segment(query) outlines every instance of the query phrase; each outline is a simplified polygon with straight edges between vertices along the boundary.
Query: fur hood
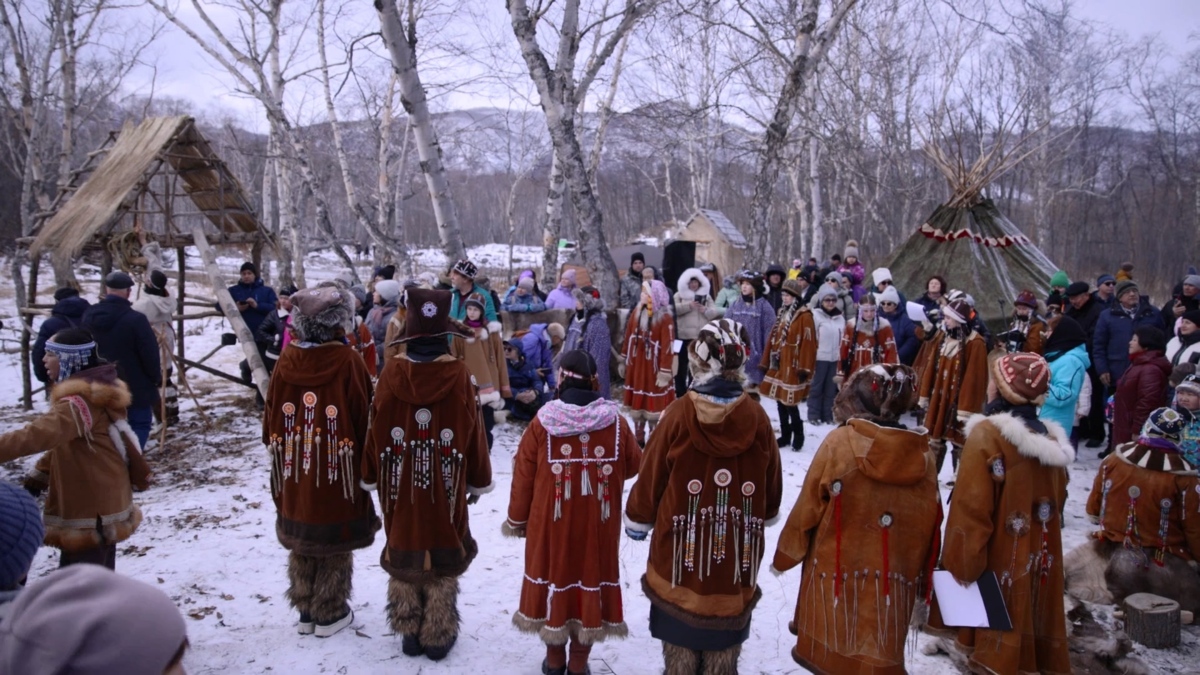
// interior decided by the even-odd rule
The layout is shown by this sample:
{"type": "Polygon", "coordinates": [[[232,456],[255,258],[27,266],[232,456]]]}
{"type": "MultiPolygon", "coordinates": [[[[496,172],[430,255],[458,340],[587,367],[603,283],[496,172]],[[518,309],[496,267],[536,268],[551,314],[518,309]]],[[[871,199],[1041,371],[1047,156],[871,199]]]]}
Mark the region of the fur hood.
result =
{"type": "Polygon", "coordinates": [[[1028,428],[1022,420],[1010,413],[1000,413],[989,416],[978,413],[970,417],[965,427],[964,437],[969,437],[976,426],[986,421],[993,422],[1003,437],[1014,445],[1022,456],[1038,460],[1044,466],[1066,467],[1075,461],[1075,451],[1061,425],[1049,420],[1039,420],[1047,427],[1048,435],[1037,434],[1028,428]]]}
{"type": "Polygon", "coordinates": [[[127,385],[116,377],[116,367],[110,364],[86,370],[52,386],[51,399],[55,403],[64,398],[71,396],[80,396],[92,404],[109,410],[120,411],[120,417],[124,417],[125,410],[131,403],[132,397],[127,385]]]}
{"type": "Polygon", "coordinates": [[[693,278],[700,282],[700,288],[694,292],[694,296],[707,297],[710,295],[711,285],[708,279],[700,269],[696,268],[689,268],[681,274],[676,285],[677,291],[676,296],[686,299],[689,294],[693,294],[688,285],[693,278]]]}

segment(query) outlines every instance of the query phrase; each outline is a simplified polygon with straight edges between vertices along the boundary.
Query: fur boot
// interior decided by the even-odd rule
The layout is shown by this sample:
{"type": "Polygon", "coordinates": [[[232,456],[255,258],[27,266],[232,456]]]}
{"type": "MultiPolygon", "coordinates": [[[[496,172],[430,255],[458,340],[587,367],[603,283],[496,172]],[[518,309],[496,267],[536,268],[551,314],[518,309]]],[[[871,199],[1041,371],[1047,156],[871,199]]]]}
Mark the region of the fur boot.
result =
{"type": "Polygon", "coordinates": [[[285,595],[292,606],[302,614],[310,617],[314,594],[313,582],[316,577],[316,571],[320,563],[320,558],[300,555],[290,552],[288,558],[288,571],[289,587],[285,595]]]}
{"type": "Polygon", "coordinates": [[[390,626],[396,635],[406,636],[418,634],[421,626],[422,614],[421,592],[418,586],[391,577],[388,586],[388,596],[387,613],[390,626]]]}
{"type": "Polygon", "coordinates": [[[737,675],[737,665],[740,654],[741,646],[737,645],[727,649],[718,651],[702,651],[702,675],[737,675]]]}
{"type": "Polygon", "coordinates": [[[695,651],[668,643],[662,641],[665,670],[665,675],[697,675],[700,671],[700,662],[701,652],[695,651]]]}
{"type": "Polygon", "coordinates": [[[783,448],[792,444],[792,420],[787,408],[782,402],[777,401],[776,405],[780,426],[781,434],[777,441],[778,448],[783,448]]]}
{"type": "Polygon", "coordinates": [[[1105,579],[1105,575],[1112,549],[1119,545],[1105,540],[1091,540],[1073,549],[1064,556],[1065,589],[1068,595],[1082,601],[1104,604],[1112,604],[1114,599],[1105,579]]]}
{"type": "Polygon", "coordinates": [[[419,634],[419,640],[429,658],[436,661],[446,656],[455,643],[458,634],[460,619],[457,607],[457,600],[459,588],[457,577],[439,577],[423,585],[424,611],[419,634]]]}
{"type": "Polygon", "coordinates": [[[312,586],[312,599],[309,613],[315,623],[320,624],[332,622],[346,615],[350,608],[349,604],[352,588],[353,558],[350,552],[315,558],[317,564],[312,586]]]}

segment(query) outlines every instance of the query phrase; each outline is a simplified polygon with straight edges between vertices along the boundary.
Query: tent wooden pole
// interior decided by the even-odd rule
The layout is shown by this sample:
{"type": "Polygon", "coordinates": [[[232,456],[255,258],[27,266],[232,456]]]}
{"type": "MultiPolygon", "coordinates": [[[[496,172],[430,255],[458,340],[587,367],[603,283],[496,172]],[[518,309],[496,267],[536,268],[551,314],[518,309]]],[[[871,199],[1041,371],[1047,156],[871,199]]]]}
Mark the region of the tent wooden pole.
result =
{"type": "MultiPolygon", "coordinates": [[[[32,314],[22,312],[19,319],[22,323],[23,328],[20,341],[22,378],[22,405],[24,410],[31,410],[33,393],[32,389],[31,368],[31,346],[33,318],[32,314]]],[[[40,256],[31,256],[31,260],[29,281],[26,288],[25,306],[30,306],[36,302],[37,292],[37,281],[40,265],[40,256]]],[[[14,254],[15,258],[19,261],[23,254],[20,246],[14,254]]],[[[19,276],[19,263],[15,264],[19,276]]]]}
{"type": "Polygon", "coordinates": [[[251,370],[253,380],[264,400],[267,394],[268,376],[264,363],[251,333],[236,306],[221,276],[213,251],[201,226],[197,225],[193,227],[193,237],[208,274],[210,285],[218,300],[219,305],[237,336],[251,370]]]}
{"type": "MultiPolygon", "coordinates": [[[[176,248],[178,277],[177,278],[177,311],[178,317],[176,321],[177,347],[177,357],[181,361],[185,358],[184,335],[184,309],[186,302],[185,298],[186,268],[186,249],[181,246],[176,248]]],[[[180,376],[183,377],[183,369],[180,367],[180,376]]]]}

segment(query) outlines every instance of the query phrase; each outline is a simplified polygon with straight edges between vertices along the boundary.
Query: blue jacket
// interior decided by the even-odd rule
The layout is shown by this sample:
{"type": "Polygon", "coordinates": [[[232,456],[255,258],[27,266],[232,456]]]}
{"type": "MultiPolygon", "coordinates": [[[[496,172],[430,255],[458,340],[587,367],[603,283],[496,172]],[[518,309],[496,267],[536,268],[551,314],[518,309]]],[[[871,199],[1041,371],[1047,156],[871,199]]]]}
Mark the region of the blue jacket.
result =
{"type": "Polygon", "coordinates": [[[1149,305],[1147,300],[1143,295],[1132,317],[1121,308],[1119,304],[1100,312],[1095,330],[1092,347],[1092,358],[1097,374],[1110,373],[1113,386],[1121,378],[1129,364],[1128,347],[1136,328],[1144,326],[1154,326],[1165,331],[1160,312],[1149,305]]]}
{"type": "Polygon", "coordinates": [[[880,311],[879,314],[891,324],[897,348],[898,356],[900,363],[911,366],[915,360],[920,347],[920,341],[917,337],[914,322],[908,317],[906,309],[906,302],[902,300],[896,312],[890,313],[880,311]]]}
{"type": "Polygon", "coordinates": [[[531,292],[524,296],[518,296],[515,288],[509,291],[502,303],[502,310],[508,312],[519,312],[534,313],[544,311],[546,306],[543,300],[535,294],[531,292]]]}
{"type": "Polygon", "coordinates": [[[159,399],[159,386],[162,376],[158,340],[145,315],[132,309],[132,305],[127,299],[113,295],[108,295],[98,303],[89,307],[84,313],[81,320],[82,325],[91,332],[96,341],[99,354],[102,358],[116,364],[120,379],[126,383],[132,395],[131,408],[152,407],[159,399]]]}
{"type": "Polygon", "coordinates": [[[1051,375],[1049,386],[1044,403],[1039,412],[1039,419],[1057,422],[1069,434],[1075,423],[1075,411],[1084,381],[1088,377],[1086,372],[1090,364],[1086,346],[1081,344],[1065,352],[1049,363],[1051,375]]]}
{"type": "Polygon", "coordinates": [[[59,331],[79,326],[83,315],[90,305],[86,299],[78,296],[71,296],[56,302],[51,312],[51,316],[40,325],[36,340],[32,348],[31,358],[34,374],[37,380],[45,384],[49,384],[49,377],[43,362],[45,351],[45,342],[59,331]]]}
{"type": "Polygon", "coordinates": [[[518,361],[515,363],[506,359],[509,377],[509,384],[514,395],[523,391],[534,390],[540,398],[544,393],[543,380],[532,363],[525,357],[523,347],[519,343],[516,347],[518,354],[518,361]]]}
{"type": "Polygon", "coordinates": [[[531,325],[527,333],[520,338],[521,346],[526,362],[531,364],[533,368],[540,370],[544,369],[546,373],[545,379],[551,390],[556,389],[556,380],[550,341],[549,337],[546,332],[547,324],[541,323],[531,325]]]}
{"type": "Polygon", "coordinates": [[[257,278],[253,284],[245,284],[240,282],[228,288],[230,294],[235,303],[243,302],[251,298],[255,299],[257,306],[248,308],[240,312],[252,335],[256,334],[264,319],[276,309],[277,299],[275,292],[271,287],[265,285],[261,278],[257,278]]]}

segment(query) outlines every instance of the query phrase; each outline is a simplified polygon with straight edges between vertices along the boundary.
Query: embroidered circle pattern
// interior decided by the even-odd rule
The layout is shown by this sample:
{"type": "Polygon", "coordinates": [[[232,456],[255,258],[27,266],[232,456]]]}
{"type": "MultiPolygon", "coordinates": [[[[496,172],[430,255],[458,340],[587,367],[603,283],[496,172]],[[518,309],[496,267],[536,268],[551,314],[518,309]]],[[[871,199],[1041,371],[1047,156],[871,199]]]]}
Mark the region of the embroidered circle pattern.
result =
{"type": "Polygon", "coordinates": [[[338,416],[338,411],[336,407],[332,405],[328,405],[325,410],[325,414],[327,418],[334,419],[338,416]]]}
{"type": "Polygon", "coordinates": [[[315,393],[311,392],[306,392],[302,398],[304,404],[309,407],[315,406],[317,399],[315,393]]]}
{"type": "Polygon", "coordinates": [[[582,443],[587,444],[590,440],[590,436],[587,432],[579,434],[579,439],[582,443]]]}
{"type": "Polygon", "coordinates": [[[1028,530],[1028,518],[1023,513],[1018,512],[1009,516],[1006,520],[1006,529],[1011,535],[1019,537],[1024,535],[1028,530]]]}
{"type": "Polygon", "coordinates": [[[440,437],[443,443],[449,444],[453,440],[454,436],[454,432],[449,428],[441,430],[440,437]]]}
{"type": "Polygon", "coordinates": [[[404,429],[400,427],[394,427],[391,431],[391,436],[394,442],[399,443],[403,439],[404,435],[404,429]]]}
{"type": "Polygon", "coordinates": [[[422,408],[418,410],[415,414],[415,418],[418,423],[422,425],[426,425],[430,422],[432,417],[431,412],[427,409],[422,408]]]}
{"type": "Polygon", "coordinates": [[[749,481],[747,481],[742,484],[741,491],[744,496],[749,497],[753,495],[756,488],[754,484],[749,481]]]}
{"type": "Polygon", "coordinates": [[[565,457],[569,457],[572,452],[572,447],[568,444],[564,443],[560,448],[560,453],[565,457]]]}
{"type": "Polygon", "coordinates": [[[1135,485],[1136,486],[1131,486],[1128,490],[1128,494],[1131,498],[1136,499],[1139,497],[1141,492],[1139,487],[1135,485]]]}
{"type": "Polygon", "coordinates": [[[613,467],[609,464],[603,464],[601,470],[603,475],[607,476],[611,475],[613,471],[613,467]]]}
{"type": "Polygon", "coordinates": [[[998,457],[991,463],[991,471],[994,477],[999,478],[1003,478],[1005,475],[1005,466],[1003,457],[998,457]]]}
{"type": "Polygon", "coordinates": [[[556,464],[551,464],[551,472],[556,475],[560,475],[563,470],[562,464],[556,464]]]}
{"type": "Polygon", "coordinates": [[[726,469],[720,469],[714,473],[714,481],[718,486],[723,488],[728,486],[732,481],[732,475],[730,471],[726,469]]]}
{"type": "MultiPolygon", "coordinates": [[[[282,405],[282,412],[287,415],[291,415],[295,413],[296,409],[295,405],[291,402],[287,402],[282,405]]],[[[1198,486],[1196,491],[1200,492],[1200,486],[1198,486]]]]}
{"type": "Polygon", "coordinates": [[[427,318],[433,318],[437,313],[437,307],[435,303],[431,301],[427,301],[421,306],[421,314],[427,318]]]}
{"type": "Polygon", "coordinates": [[[840,494],[842,487],[841,481],[833,481],[830,486],[830,491],[831,495],[836,496],[840,494]]]}
{"type": "Polygon", "coordinates": [[[1037,518],[1043,523],[1049,522],[1052,516],[1052,508],[1049,501],[1043,501],[1038,504],[1037,518]]]}
{"type": "Polygon", "coordinates": [[[894,521],[892,514],[885,512],[879,519],[880,526],[883,528],[890,528],[894,521]]]}
{"type": "Polygon", "coordinates": [[[697,479],[692,479],[687,485],[688,492],[693,495],[697,495],[701,492],[703,485],[701,481],[697,479]]]}
{"type": "Polygon", "coordinates": [[[604,446],[596,446],[593,451],[594,456],[597,458],[603,458],[606,452],[604,446]]]}

